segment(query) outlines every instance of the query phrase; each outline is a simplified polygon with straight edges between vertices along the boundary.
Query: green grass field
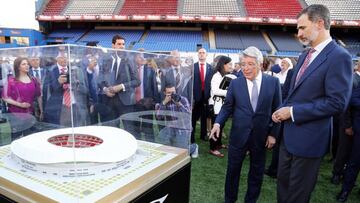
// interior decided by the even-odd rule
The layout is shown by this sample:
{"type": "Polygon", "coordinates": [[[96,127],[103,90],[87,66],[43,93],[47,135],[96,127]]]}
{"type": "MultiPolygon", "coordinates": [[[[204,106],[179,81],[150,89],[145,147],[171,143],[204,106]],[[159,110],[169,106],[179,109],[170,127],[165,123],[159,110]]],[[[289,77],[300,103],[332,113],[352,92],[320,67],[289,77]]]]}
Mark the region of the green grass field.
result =
{"type": "MultiPolygon", "coordinates": [[[[199,141],[198,129],[197,128],[196,140],[200,147],[199,154],[199,158],[192,159],[190,194],[190,203],[219,203],[224,202],[224,188],[227,160],[227,152],[224,151],[226,156],[223,158],[218,158],[209,154],[209,143],[204,141],[199,141]]],[[[318,203],[329,203],[336,202],[335,197],[341,189],[341,185],[336,186],[330,183],[332,164],[329,160],[329,155],[323,159],[317,183],[314,193],[313,191],[311,202],[318,203]]],[[[260,196],[258,202],[263,203],[269,203],[276,202],[276,179],[272,179],[265,175],[260,196]]],[[[246,191],[249,160],[246,159],[243,165],[237,202],[242,202],[246,191]]],[[[360,192],[359,181],[348,199],[348,203],[360,202],[360,192]]],[[[267,167],[270,162],[271,156],[270,150],[267,155],[267,167]]],[[[229,130],[230,121],[226,127],[225,131],[228,136],[229,130]]],[[[228,143],[228,139],[224,139],[224,143],[228,143]]]]}

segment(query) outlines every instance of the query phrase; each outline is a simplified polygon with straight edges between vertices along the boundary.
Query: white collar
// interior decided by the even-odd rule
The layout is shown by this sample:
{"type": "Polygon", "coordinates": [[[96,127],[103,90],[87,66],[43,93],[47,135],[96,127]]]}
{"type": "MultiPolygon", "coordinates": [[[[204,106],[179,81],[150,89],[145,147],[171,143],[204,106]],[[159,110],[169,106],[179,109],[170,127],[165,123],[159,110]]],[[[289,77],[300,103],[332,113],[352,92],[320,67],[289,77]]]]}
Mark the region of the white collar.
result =
{"type": "Polygon", "coordinates": [[[330,36],[329,38],[325,40],[319,44],[315,47],[313,48],[317,51],[316,52],[320,53],[332,40],[332,39],[330,36]]]}

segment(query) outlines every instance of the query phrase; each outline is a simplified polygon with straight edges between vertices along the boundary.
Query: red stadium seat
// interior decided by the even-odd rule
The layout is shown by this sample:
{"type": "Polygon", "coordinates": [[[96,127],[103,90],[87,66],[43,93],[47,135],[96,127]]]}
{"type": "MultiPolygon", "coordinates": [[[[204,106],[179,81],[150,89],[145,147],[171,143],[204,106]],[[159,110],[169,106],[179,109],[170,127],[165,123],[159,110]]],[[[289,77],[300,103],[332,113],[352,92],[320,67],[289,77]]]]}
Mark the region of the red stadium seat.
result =
{"type": "Polygon", "coordinates": [[[299,0],[276,0],[278,1],[270,0],[244,0],[244,5],[247,12],[247,15],[251,17],[263,17],[284,18],[296,18],[297,14],[302,10],[302,7],[298,1],[299,0]]]}
{"type": "Polygon", "coordinates": [[[177,0],[126,0],[119,14],[122,15],[176,15],[177,13],[177,0]]]}

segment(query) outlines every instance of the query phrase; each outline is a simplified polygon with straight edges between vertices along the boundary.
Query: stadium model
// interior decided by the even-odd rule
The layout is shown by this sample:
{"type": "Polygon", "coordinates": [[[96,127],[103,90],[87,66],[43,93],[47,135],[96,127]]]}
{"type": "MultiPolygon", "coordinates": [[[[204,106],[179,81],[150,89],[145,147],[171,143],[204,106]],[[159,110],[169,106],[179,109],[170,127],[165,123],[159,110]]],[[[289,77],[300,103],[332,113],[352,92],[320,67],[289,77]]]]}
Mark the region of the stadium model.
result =
{"type": "Polygon", "coordinates": [[[137,141],[131,134],[121,129],[117,128],[101,126],[90,126],[86,127],[81,127],[52,130],[35,133],[14,141],[11,145],[12,157],[23,169],[34,172],[46,175],[62,177],[79,177],[94,176],[118,169],[127,164],[132,160],[137,148],[137,141]]]}

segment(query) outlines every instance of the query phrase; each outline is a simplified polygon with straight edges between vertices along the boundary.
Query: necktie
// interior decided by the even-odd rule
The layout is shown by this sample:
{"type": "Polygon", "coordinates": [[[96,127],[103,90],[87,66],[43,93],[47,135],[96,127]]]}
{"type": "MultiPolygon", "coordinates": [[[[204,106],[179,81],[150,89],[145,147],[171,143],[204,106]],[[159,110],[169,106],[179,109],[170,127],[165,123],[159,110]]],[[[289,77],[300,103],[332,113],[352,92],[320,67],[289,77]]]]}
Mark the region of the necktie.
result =
{"type": "MultiPolygon", "coordinates": [[[[136,86],[135,93],[135,98],[136,102],[139,102],[141,99],[141,85],[137,87],[136,86]]],[[[141,66],[139,66],[138,69],[138,79],[142,82],[143,82],[141,76],[141,66]]]]}
{"type": "Polygon", "coordinates": [[[180,72],[178,68],[175,69],[176,73],[176,79],[175,77],[176,81],[176,87],[177,89],[180,85],[180,72]]]}
{"type": "Polygon", "coordinates": [[[200,73],[201,87],[202,92],[203,91],[205,86],[204,73],[204,65],[202,62],[200,65],[200,73]]]}
{"type": "Polygon", "coordinates": [[[310,49],[300,69],[297,75],[295,84],[297,84],[299,80],[302,76],[307,68],[310,62],[311,57],[312,55],[316,50],[312,48],[313,49],[310,49]]]}
{"type": "MultiPolygon", "coordinates": [[[[64,89],[63,96],[63,103],[66,107],[70,108],[71,104],[71,98],[69,84],[70,81],[67,81],[67,84],[63,84],[63,91],[64,89]]],[[[61,70],[61,74],[66,74],[66,67],[62,67],[61,70]]]]}
{"type": "Polygon", "coordinates": [[[33,70],[35,74],[34,73],[35,78],[39,79],[40,80],[39,70],[38,69],[34,69],[36,70],[33,70]]]}
{"type": "Polygon", "coordinates": [[[256,80],[251,81],[253,82],[253,85],[251,93],[251,104],[254,112],[255,112],[258,100],[258,89],[257,85],[256,80]]]}

